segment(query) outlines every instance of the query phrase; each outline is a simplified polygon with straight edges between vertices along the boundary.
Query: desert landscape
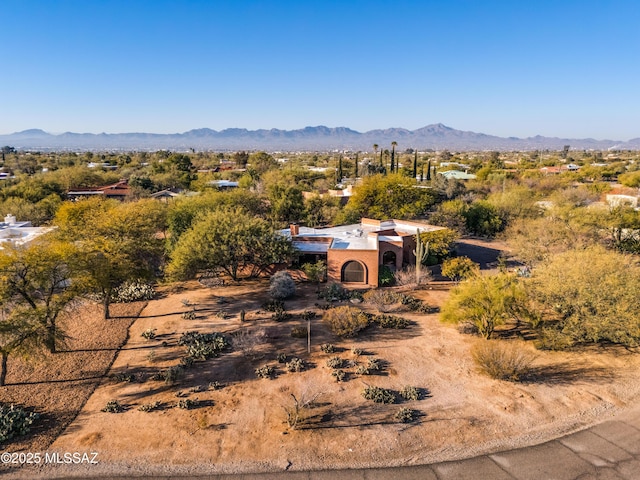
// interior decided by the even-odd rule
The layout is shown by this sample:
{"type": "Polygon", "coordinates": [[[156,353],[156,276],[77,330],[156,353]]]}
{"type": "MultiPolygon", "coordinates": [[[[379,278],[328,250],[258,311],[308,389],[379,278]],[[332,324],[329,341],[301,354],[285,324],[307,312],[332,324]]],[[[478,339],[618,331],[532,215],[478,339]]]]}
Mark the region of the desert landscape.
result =
{"type": "MultiPolygon", "coordinates": [[[[128,338],[108,372],[71,424],[54,440],[35,431],[20,446],[58,452],[98,452],[98,465],[41,466],[38,474],[67,476],[193,474],[348,468],[420,464],[469,457],[478,454],[540,443],[605,419],[639,398],[638,356],[623,349],[595,347],[577,352],[537,352],[534,376],[521,383],[494,380],[478,372],[469,351],[480,339],[440,322],[437,313],[411,313],[398,304],[392,312],[411,321],[407,329],[367,328],[355,338],[340,339],[328,331],[320,318],[325,301],[317,299],[316,285],[300,283],[295,297],[285,302],[289,318],[278,322],[262,307],[268,300],[266,279],[210,288],[193,281],[165,288],[157,300],[149,301],[136,320],[100,320],[100,328],[120,322],[120,333],[130,324],[128,338]],[[183,332],[221,333],[235,346],[222,351],[219,357],[195,362],[169,383],[154,375],[180,363],[186,347],[178,345],[183,332]],[[362,391],[369,385],[396,391],[397,404],[379,404],[363,398],[362,391]],[[291,329],[306,326],[301,313],[310,309],[319,313],[311,322],[311,354],[307,353],[307,338],[292,338],[291,329]],[[299,423],[293,426],[286,420],[294,405],[293,397],[309,406],[302,410],[299,423]],[[345,376],[339,383],[326,362],[336,356],[342,359],[345,376]],[[303,360],[304,370],[289,372],[279,355],[303,360]],[[366,364],[376,358],[381,369],[368,375],[356,373],[358,366],[366,364]],[[406,385],[418,388],[418,400],[403,400],[398,394],[406,385]],[[415,412],[414,420],[404,424],[395,414],[403,407],[415,412]],[[255,371],[266,364],[274,368],[271,378],[258,378],[255,371]],[[116,400],[122,411],[111,413],[103,411],[109,402],[116,400]],[[321,345],[333,344],[334,352],[325,354],[321,345]],[[150,340],[141,334],[153,330],[150,340]],[[139,410],[145,404],[151,412],[139,410]]],[[[432,307],[439,307],[447,296],[449,287],[432,284],[409,293],[432,307]]],[[[12,472],[12,476],[27,478],[34,472],[28,467],[12,472]]],[[[87,368],[74,363],[66,367],[88,377],[87,368]]],[[[36,385],[8,386],[9,391],[28,388],[36,391],[36,385]]],[[[371,310],[364,302],[356,307],[371,310]]]]}

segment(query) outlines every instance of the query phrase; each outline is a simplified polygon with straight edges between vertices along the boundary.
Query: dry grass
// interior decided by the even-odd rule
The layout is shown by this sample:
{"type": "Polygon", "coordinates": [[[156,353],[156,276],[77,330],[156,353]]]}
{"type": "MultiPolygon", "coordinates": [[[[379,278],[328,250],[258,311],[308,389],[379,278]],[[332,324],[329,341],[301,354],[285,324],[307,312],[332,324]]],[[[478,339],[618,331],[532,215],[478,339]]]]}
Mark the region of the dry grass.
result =
{"type": "Polygon", "coordinates": [[[512,381],[516,382],[521,381],[529,377],[533,370],[532,365],[538,356],[522,343],[518,342],[511,342],[496,340],[489,340],[476,344],[472,350],[472,355],[476,364],[482,372],[494,379],[512,381]]]}

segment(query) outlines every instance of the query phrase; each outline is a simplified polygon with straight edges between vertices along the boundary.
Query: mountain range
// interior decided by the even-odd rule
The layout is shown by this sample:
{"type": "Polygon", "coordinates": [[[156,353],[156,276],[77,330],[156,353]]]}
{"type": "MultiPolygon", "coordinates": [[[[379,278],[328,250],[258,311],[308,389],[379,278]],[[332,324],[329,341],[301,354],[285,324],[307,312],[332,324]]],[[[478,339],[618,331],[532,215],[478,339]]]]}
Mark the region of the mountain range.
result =
{"type": "Polygon", "coordinates": [[[357,150],[371,151],[376,143],[382,148],[390,148],[392,140],[397,142],[399,151],[411,148],[421,151],[429,149],[438,150],[448,149],[453,151],[490,150],[508,151],[513,150],[560,150],[567,144],[570,148],[604,150],[610,149],[631,150],[640,150],[640,137],[627,141],[584,139],[573,139],[538,136],[524,138],[495,136],[474,132],[457,130],[439,123],[414,130],[399,128],[380,129],[360,132],[344,127],[331,128],[324,126],[308,127],[294,130],[266,129],[252,130],[233,128],[218,131],[206,128],[196,129],[182,133],[170,134],[136,133],[97,134],[68,132],[56,135],[37,129],[32,129],[0,136],[0,145],[11,146],[19,150],[124,151],[138,150],[151,151],[163,149],[185,151],[190,149],[222,151],[235,150],[301,151],[357,150]]]}

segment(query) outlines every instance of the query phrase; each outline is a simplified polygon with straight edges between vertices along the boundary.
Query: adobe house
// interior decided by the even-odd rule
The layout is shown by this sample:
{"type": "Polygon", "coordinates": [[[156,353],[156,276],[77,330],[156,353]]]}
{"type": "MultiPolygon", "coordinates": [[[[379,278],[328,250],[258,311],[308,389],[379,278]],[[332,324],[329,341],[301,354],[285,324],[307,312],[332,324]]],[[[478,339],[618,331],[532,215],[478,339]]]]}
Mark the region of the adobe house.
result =
{"type": "Polygon", "coordinates": [[[281,233],[291,238],[294,246],[298,251],[300,264],[324,260],[327,265],[327,276],[329,281],[357,285],[377,287],[379,267],[384,264],[394,271],[401,269],[403,265],[416,263],[413,251],[415,247],[415,236],[418,230],[422,232],[438,230],[444,228],[414,221],[392,220],[381,221],[363,218],[359,224],[325,228],[312,228],[292,225],[281,233]]]}

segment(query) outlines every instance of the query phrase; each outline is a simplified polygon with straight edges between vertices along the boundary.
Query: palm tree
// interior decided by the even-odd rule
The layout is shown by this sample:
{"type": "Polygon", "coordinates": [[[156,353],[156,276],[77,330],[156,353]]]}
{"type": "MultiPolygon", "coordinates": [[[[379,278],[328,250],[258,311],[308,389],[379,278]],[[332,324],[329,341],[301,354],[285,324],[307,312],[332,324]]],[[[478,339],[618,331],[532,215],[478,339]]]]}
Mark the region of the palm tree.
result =
{"type": "Polygon", "coordinates": [[[374,160],[377,155],[377,151],[379,147],[379,145],[375,143],[373,144],[374,152],[374,160]]]}

